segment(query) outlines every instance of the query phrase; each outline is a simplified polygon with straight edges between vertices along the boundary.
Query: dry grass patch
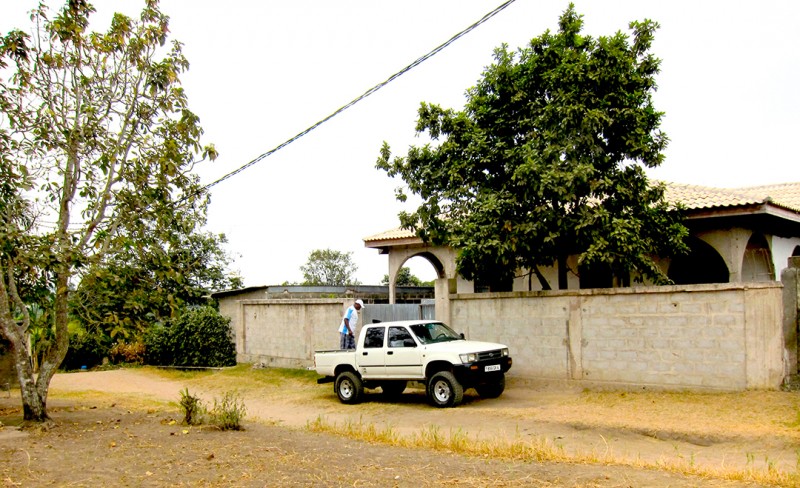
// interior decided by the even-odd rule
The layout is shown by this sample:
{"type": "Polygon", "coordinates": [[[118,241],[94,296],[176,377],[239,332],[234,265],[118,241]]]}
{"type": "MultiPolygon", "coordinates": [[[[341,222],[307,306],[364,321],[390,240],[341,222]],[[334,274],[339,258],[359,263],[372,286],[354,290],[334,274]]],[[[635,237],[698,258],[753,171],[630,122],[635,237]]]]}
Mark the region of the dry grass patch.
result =
{"type": "Polygon", "coordinates": [[[482,439],[477,436],[469,436],[460,430],[444,431],[436,426],[428,426],[418,432],[407,435],[400,434],[391,426],[377,426],[360,420],[356,422],[348,421],[338,424],[319,417],[305,426],[309,431],[327,433],[367,442],[407,448],[427,449],[476,457],[528,462],[555,462],[623,466],[648,469],[711,479],[751,482],[768,485],[792,487],[800,487],[800,474],[780,471],[770,464],[763,470],[751,465],[745,469],[699,466],[688,460],[651,462],[618,458],[608,451],[603,453],[589,452],[568,453],[560,446],[545,438],[524,439],[520,438],[509,440],[504,438],[482,439]]]}

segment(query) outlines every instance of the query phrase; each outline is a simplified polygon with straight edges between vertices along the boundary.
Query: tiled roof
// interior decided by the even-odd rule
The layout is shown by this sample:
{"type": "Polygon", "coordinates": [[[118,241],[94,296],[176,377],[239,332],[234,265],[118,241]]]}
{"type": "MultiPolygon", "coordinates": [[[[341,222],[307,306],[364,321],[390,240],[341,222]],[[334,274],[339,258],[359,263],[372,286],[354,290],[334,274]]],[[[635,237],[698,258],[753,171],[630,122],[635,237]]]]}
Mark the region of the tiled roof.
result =
{"type": "Polygon", "coordinates": [[[412,238],[416,237],[415,233],[409,230],[398,228],[390,230],[364,238],[363,240],[366,242],[380,241],[385,240],[394,240],[412,238]]]}
{"type": "Polygon", "coordinates": [[[763,195],[764,199],[768,199],[774,204],[800,213],[800,183],[786,183],[781,184],[753,187],[741,189],[751,194],[763,195]]]}
{"type": "MultiPolygon", "coordinates": [[[[796,212],[800,212],[800,182],[729,189],[665,182],[666,188],[665,196],[668,201],[680,203],[688,210],[698,210],[740,206],[758,205],[768,201],[773,205],[796,212]]],[[[397,228],[364,238],[365,242],[406,239],[416,237],[412,231],[397,228]]]]}
{"type": "Polygon", "coordinates": [[[800,183],[796,183],[727,189],[675,183],[666,183],[666,195],[668,201],[681,203],[686,209],[691,210],[738,206],[757,205],[768,201],[774,205],[794,211],[800,212],[800,183]]]}

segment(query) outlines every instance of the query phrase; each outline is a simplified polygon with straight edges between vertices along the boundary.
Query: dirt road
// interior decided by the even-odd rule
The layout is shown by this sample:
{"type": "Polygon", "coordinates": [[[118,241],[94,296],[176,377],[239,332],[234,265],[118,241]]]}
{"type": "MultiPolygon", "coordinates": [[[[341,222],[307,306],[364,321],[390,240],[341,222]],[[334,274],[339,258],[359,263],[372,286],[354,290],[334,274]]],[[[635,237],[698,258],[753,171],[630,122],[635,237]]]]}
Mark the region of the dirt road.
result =
{"type": "MultiPolygon", "coordinates": [[[[606,411],[588,411],[581,400],[585,392],[562,385],[538,384],[509,380],[507,391],[498,399],[486,400],[466,394],[464,404],[456,409],[436,409],[429,406],[421,390],[408,390],[398,402],[387,402],[377,394],[368,395],[365,402],[356,406],[341,405],[329,385],[310,385],[307,391],[283,390],[278,386],[239,392],[247,408],[248,418],[294,429],[301,428],[318,419],[339,425],[363,423],[390,427],[399,434],[412,434],[432,429],[446,435],[456,432],[478,439],[517,439],[545,441],[561,448],[567,453],[602,459],[606,457],[634,462],[674,464],[681,463],[711,467],[763,468],[767,465],[794,472],[798,461],[798,436],[767,438],[749,430],[746,412],[726,412],[720,406],[719,417],[731,416],[730,425],[705,426],[703,418],[694,418],[681,411],[660,411],[658,405],[627,404],[625,393],[619,393],[618,406],[606,411]],[[619,418],[612,418],[611,411],[618,412],[619,418]]],[[[195,384],[164,379],[148,370],[125,369],[110,371],[56,375],[51,386],[52,392],[85,391],[93,390],[116,393],[136,394],[177,402],[180,389],[188,388],[208,401],[220,392],[203,390],[195,384]]],[[[224,389],[235,390],[236,384],[229,384],[224,389]]]]}

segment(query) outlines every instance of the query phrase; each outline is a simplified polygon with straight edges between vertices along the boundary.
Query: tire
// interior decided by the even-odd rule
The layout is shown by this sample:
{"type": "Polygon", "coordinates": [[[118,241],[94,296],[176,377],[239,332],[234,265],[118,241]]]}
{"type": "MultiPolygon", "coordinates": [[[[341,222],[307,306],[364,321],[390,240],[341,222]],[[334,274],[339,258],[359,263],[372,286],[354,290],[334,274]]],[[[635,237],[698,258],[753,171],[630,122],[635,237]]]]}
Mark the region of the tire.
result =
{"type": "Polygon", "coordinates": [[[501,374],[496,382],[492,383],[484,384],[476,386],[475,389],[481,398],[496,398],[500,396],[503,392],[505,388],[505,379],[504,374],[501,374]]]}
{"type": "Polygon", "coordinates": [[[350,371],[345,371],[337,375],[335,383],[334,390],[342,403],[347,404],[355,404],[361,402],[363,395],[363,382],[356,374],[350,371]]]}
{"type": "Polygon", "coordinates": [[[442,371],[433,375],[427,386],[427,392],[428,398],[432,405],[441,408],[450,407],[454,407],[460,404],[463,399],[463,387],[451,372],[447,371],[442,371]]]}
{"type": "Polygon", "coordinates": [[[381,389],[384,396],[388,398],[396,398],[400,396],[407,387],[407,381],[397,380],[399,381],[388,381],[380,384],[381,389]]]}

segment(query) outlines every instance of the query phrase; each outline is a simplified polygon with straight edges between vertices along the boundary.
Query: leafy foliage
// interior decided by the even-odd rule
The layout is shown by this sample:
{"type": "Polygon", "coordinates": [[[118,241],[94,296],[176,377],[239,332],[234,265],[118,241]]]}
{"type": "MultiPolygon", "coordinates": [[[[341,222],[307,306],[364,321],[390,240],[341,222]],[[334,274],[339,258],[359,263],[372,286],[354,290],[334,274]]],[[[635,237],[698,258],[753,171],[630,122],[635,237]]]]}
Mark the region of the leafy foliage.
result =
{"type": "MultiPolygon", "coordinates": [[[[69,1],[52,17],[44,1],[32,13],[32,33],[15,30],[0,38],[0,66],[11,78],[0,78],[0,253],[0,331],[14,346],[25,420],[47,422],[46,400],[49,382],[66,355],[69,346],[68,299],[72,279],[146,236],[150,231],[188,222],[187,217],[204,208],[208,201],[192,171],[197,153],[214,160],[216,152],[213,146],[200,147],[202,131],[198,118],[190,109],[179,79],[189,66],[178,41],[167,45],[168,17],[161,12],[157,0],[146,0],[140,16],[134,19],[116,13],[106,33],[88,31],[94,8],[86,1],[69,1]],[[32,320],[27,305],[37,289],[52,293],[52,339],[41,359],[38,374],[34,374],[28,342],[32,320]]],[[[177,227],[177,233],[191,230],[177,227]]]]}
{"type": "Polygon", "coordinates": [[[107,259],[104,263],[93,266],[84,274],[76,291],[71,298],[71,314],[89,330],[108,335],[114,340],[137,341],[152,326],[177,316],[184,307],[208,304],[207,294],[214,290],[235,288],[241,284],[241,280],[228,274],[226,270],[229,260],[222,247],[226,241],[225,236],[197,232],[188,227],[178,232],[168,229],[154,229],[147,238],[139,239],[107,259]]]}
{"type": "Polygon", "coordinates": [[[232,366],[236,364],[236,353],[230,326],[230,319],[222,316],[217,310],[207,306],[188,309],[178,317],[169,321],[163,326],[155,326],[144,336],[146,364],[166,366],[196,366],[213,367],[232,366]]]}
{"type": "Polygon", "coordinates": [[[65,358],[61,364],[61,368],[65,370],[78,370],[85,366],[89,369],[102,364],[103,360],[107,355],[112,345],[110,339],[106,336],[98,334],[90,334],[80,328],[74,332],[70,333],[70,346],[65,358]]]}
{"type": "Polygon", "coordinates": [[[335,286],[356,285],[361,284],[353,277],[358,268],[352,261],[352,252],[347,253],[329,249],[315,250],[310,253],[307,263],[300,268],[304,278],[303,285],[310,286],[335,286]]]}
{"type": "MultiPolygon", "coordinates": [[[[571,4],[559,20],[558,33],[546,32],[515,53],[504,45],[494,51],[494,63],[487,67],[475,86],[467,90],[467,105],[461,112],[422,102],[416,128],[418,133],[426,132],[434,142],[409,149],[406,156],[392,159],[388,143],[383,145],[376,167],[404,180],[409,191],[423,199],[416,211],[399,215],[403,226],[415,230],[424,241],[456,248],[458,270],[465,278],[497,285],[509,282],[519,268],[537,274],[544,288],[551,288],[538,268],[558,264],[559,288],[567,288],[567,256],[576,255],[582,270],[607,270],[622,281],[650,279],[661,284],[669,280],[655,263],[654,256],[669,256],[684,249],[683,238],[688,234],[677,211],[663,200],[664,186],[650,183],[642,168],[660,166],[668,139],[659,129],[662,115],[651,103],[660,61],[648,52],[658,25],[651,21],[631,22],[632,38],[620,32],[596,39],[580,34],[584,22],[571,4]]],[[[407,195],[399,188],[397,197],[403,202],[407,195]]]]}
{"type": "Polygon", "coordinates": [[[130,343],[124,342],[115,342],[110,349],[108,353],[109,360],[113,364],[144,364],[145,348],[143,342],[134,342],[130,343]]]}
{"type": "Polygon", "coordinates": [[[206,410],[201,400],[198,396],[191,394],[187,388],[180,391],[181,398],[179,404],[184,414],[184,418],[183,423],[187,425],[200,425],[203,421],[206,410]]]}

